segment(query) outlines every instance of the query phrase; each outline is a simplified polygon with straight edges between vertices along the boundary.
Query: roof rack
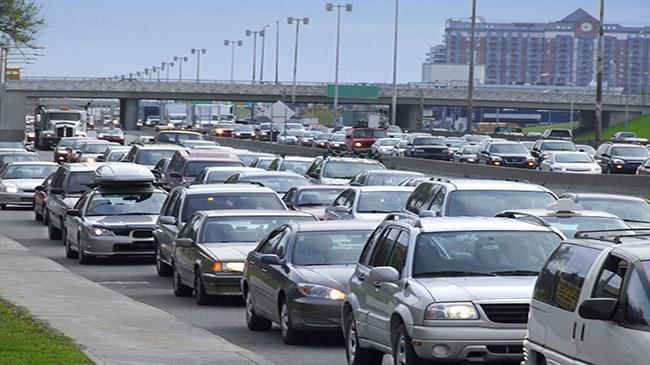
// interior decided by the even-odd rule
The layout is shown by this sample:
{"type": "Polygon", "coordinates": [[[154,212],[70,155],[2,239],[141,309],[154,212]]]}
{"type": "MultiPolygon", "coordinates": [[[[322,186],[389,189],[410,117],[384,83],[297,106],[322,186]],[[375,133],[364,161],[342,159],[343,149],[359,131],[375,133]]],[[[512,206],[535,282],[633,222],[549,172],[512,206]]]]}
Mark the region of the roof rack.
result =
{"type": "Polygon", "coordinates": [[[401,212],[397,212],[399,213],[392,213],[388,214],[385,218],[385,221],[394,221],[407,220],[415,227],[421,228],[422,226],[420,219],[411,213],[401,212]]]}
{"type": "Polygon", "coordinates": [[[626,229],[620,229],[598,230],[579,231],[574,234],[574,238],[581,239],[591,239],[604,241],[611,242],[617,244],[622,244],[621,238],[637,238],[650,237],[650,228],[628,228],[626,229]],[[607,236],[607,235],[593,237],[585,234],[592,233],[602,233],[609,232],[613,233],[618,232],[636,232],[638,231],[647,231],[647,233],[637,233],[627,234],[611,235],[607,236]]]}
{"type": "Polygon", "coordinates": [[[513,211],[504,211],[499,213],[494,217],[501,217],[506,218],[517,219],[517,215],[523,216],[524,217],[533,219],[535,222],[545,227],[552,227],[552,225],[547,221],[540,217],[533,214],[521,212],[513,211]]]}

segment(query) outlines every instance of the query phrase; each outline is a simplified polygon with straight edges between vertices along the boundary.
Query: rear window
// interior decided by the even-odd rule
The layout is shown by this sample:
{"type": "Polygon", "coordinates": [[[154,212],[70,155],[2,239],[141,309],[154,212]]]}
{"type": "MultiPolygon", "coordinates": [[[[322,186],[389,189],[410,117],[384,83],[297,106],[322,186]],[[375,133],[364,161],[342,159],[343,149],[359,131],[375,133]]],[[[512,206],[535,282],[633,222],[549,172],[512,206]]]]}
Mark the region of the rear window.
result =
{"type": "Polygon", "coordinates": [[[569,130],[551,130],[549,134],[549,136],[556,137],[571,137],[571,132],[570,134],[569,130]]]}
{"type": "Polygon", "coordinates": [[[463,190],[451,192],[448,201],[446,211],[446,216],[493,216],[497,213],[504,210],[527,209],[543,209],[550,204],[556,201],[554,196],[547,192],[525,191],[480,190],[463,190]]]}
{"type": "Polygon", "coordinates": [[[212,210],[235,209],[244,209],[283,210],[287,210],[278,196],[274,193],[244,193],[238,194],[232,193],[230,194],[200,194],[188,196],[183,207],[183,221],[186,221],[195,211],[212,210]]]}
{"type": "Polygon", "coordinates": [[[243,166],[242,162],[234,161],[231,162],[227,161],[220,162],[216,161],[194,161],[188,163],[185,168],[184,175],[190,177],[195,177],[203,170],[208,167],[230,167],[243,166]]]}
{"type": "Polygon", "coordinates": [[[546,142],[542,143],[541,148],[542,150],[551,151],[576,151],[577,149],[575,145],[573,143],[569,142],[553,141],[555,142],[546,142]]]}

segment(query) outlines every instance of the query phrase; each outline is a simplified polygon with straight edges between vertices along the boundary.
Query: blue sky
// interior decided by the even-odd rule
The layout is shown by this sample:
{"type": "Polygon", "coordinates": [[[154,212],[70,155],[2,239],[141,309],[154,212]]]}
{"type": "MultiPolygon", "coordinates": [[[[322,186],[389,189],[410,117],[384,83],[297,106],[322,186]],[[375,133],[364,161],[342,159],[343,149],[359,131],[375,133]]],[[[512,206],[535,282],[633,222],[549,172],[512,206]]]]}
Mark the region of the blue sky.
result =
{"type": "MultiPolygon", "coordinates": [[[[310,17],[310,24],[301,28],[298,81],[333,81],[336,15],[325,11],[325,0],[40,0],[48,26],[40,33],[39,44],[46,48],[34,65],[27,65],[26,75],[35,76],[106,76],[139,71],[181,55],[190,56],[189,48],[208,48],[208,53],[202,57],[201,78],[229,80],[230,50],[223,45],[223,39],[243,39],[245,45],[237,50],[235,79],[250,79],[252,71],[252,39],[244,36],[245,29],[258,29],[267,24],[272,25],[266,46],[265,79],[272,80],[274,73],[275,20],[280,20],[280,80],[290,80],[293,64],[294,27],[286,24],[286,16],[310,17]]],[[[394,0],[349,0],[354,6],[353,12],[342,14],[341,66],[340,77],[342,82],[389,82],[392,77],[392,42],[394,0]]],[[[469,18],[471,0],[401,0],[400,12],[399,81],[419,81],[422,61],[429,46],[440,42],[446,18],[469,18]]],[[[489,21],[508,22],[513,21],[542,22],[559,20],[580,6],[597,17],[599,0],[478,0],[478,14],[489,21]]],[[[628,25],[650,25],[650,0],[608,0],[606,22],[628,25]]],[[[191,56],[183,71],[185,76],[195,75],[195,58],[191,56]]]]}

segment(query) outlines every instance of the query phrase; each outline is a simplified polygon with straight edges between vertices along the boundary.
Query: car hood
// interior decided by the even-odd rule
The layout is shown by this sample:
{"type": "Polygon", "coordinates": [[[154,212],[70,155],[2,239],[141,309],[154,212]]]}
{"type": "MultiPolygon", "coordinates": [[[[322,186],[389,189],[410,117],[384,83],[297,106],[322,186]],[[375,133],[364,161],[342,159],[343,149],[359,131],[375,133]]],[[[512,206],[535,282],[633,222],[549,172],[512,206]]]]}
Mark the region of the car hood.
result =
{"type": "Polygon", "coordinates": [[[300,266],[294,266],[299,275],[303,278],[305,282],[322,285],[343,291],[348,292],[347,288],[348,282],[353,273],[354,273],[355,265],[352,264],[348,265],[322,265],[300,266]]]}
{"type": "Polygon", "coordinates": [[[587,169],[596,167],[598,164],[589,162],[591,163],[555,163],[554,166],[561,167],[569,169],[587,169]]]}
{"type": "Polygon", "coordinates": [[[121,215],[117,216],[94,216],[86,217],[87,221],[97,225],[111,227],[118,226],[116,227],[131,226],[155,226],[158,216],[159,215],[121,215]]]}
{"type": "Polygon", "coordinates": [[[256,248],[256,242],[244,242],[238,243],[230,242],[228,243],[218,243],[202,244],[202,246],[215,260],[224,261],[244,261],[249,253],[256,248]]]}
{"type": "Polygon", "coordinates": [[[322,178],[321,179],[321,184],[326,185],[346,185],[349,181],[351,179],[339,178],[330,178],[324,177],[322,178]]]}
{"type": "Polygon", "coordinates": [[[496,277],[458,277],[436,278],[420,278],[414,279],[428,290],[435,301],[440,302],[471,301],[500,300],[516,300],[521,299],[530,300],[532,295],[537,276],[500,276],[496,277]]]}
{"type": "Polygon", "coordinates": [[[325,214],[325,210],[327,206],[313,205],[311,206],[297,206],[295,209],[298,211],[308,213],[313,215],[322,220],[325,214]]]}
{"type": "Polygon", "coordinates": [[[36,186],[40,185],[43,181],[45,179],[4,179],[1,183],[8,184],[12,184],[16,186],[21,190],[34,190],[36,186]]]}

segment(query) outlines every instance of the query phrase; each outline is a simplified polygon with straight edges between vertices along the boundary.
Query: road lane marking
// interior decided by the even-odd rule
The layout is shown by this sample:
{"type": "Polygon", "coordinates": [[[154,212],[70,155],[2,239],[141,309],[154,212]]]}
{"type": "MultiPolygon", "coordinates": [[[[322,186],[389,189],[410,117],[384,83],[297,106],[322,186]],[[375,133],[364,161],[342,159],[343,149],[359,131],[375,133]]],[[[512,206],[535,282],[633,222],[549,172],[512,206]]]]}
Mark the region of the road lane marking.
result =
{"type": "Polygon", "coordinates": [[[97,281],[96,283],[104,285],[147,285],[152,283],[145,281],[144,281],[97,281]]]}

